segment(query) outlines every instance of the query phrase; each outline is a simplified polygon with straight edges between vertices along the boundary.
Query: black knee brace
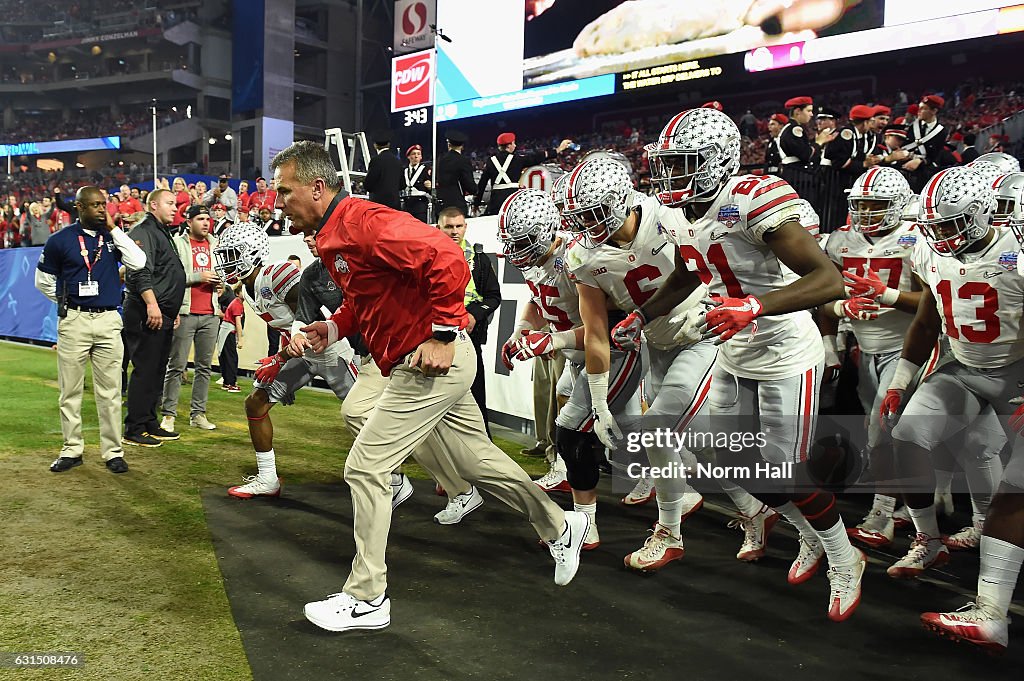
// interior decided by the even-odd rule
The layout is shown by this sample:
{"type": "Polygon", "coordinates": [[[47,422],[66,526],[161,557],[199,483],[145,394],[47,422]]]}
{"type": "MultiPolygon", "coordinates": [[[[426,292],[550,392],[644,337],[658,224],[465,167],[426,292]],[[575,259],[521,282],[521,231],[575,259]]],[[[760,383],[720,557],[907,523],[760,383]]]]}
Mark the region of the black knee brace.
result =
{"type": "Polygon", "coordinates": [[[604,447],[593,432],[582,432],[556,426],[556,449],[566,464],[568,481],[573,489],[586,491],[596,488],[599,478],[599,464],[604,458],[604,447]]]}

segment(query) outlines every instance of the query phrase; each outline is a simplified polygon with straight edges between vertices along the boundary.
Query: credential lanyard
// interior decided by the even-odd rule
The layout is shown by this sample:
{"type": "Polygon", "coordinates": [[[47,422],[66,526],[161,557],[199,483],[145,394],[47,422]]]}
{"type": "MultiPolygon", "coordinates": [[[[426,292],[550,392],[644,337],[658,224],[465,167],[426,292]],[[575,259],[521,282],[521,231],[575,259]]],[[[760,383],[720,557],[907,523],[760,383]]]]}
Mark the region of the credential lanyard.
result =
{"type": "Polygon", "coordinates": [[[104,244],[104,236],[100,234],[95,257],[91,263],[88,256],[88,251],[83,236],[79,235],[78,240],[80,245],[81,251],[80,251],[87,269],[87,277],[90,282],[91,280],[91,272],[94,266],[98,262],[102,255],[102,251],[104,244]]]}

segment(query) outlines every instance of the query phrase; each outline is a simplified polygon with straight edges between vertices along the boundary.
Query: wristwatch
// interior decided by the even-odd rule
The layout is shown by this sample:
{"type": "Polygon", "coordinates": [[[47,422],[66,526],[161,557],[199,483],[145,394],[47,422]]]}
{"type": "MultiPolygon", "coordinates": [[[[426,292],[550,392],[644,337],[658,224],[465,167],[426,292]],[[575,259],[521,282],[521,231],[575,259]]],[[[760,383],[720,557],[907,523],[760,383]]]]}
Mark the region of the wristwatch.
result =
{"type": "Polygon", "coordinates": [[[457,338],[457,331],[452,330],[443,331],[439,330],[437,331],[433,331],[432,336],[433,339],[444,343],[451,343],[457,338]]]}

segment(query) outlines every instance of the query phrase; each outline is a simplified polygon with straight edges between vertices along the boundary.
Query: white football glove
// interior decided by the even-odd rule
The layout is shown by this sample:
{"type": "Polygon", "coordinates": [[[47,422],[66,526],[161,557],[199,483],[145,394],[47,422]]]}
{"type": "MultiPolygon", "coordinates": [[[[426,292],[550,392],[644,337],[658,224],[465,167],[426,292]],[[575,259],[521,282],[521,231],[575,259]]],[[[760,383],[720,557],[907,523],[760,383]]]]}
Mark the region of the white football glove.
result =
{"type": "Polygon", "coordinates": [[[685,346],[693,344],[700,341],[702,337],[700,330],[704,323],[704,319],[705,307],[696,305],[673,317],[669,320],[672,325],[678,326],[678,327],[672,339],[680,346],[685,346]]]}
{"type": "Polygon", "coordinates": [[[604,446],[610,449],[615,449],[618,441],[622,439],[622,434],[611,413],[607,403],[609,373],[605,372],[600,374],[588,375],[588,387],[590,392],[595,421],[594,426],[594,432],[604,446]]]}

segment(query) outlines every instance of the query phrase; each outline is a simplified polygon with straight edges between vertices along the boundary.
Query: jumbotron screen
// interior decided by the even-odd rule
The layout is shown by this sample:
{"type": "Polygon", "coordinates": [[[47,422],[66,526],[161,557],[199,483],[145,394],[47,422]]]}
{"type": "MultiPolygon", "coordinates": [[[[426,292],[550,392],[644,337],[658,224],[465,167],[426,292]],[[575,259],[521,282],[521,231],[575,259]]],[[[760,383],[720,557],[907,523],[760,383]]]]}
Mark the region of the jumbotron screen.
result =
{"type": "Polygon", "coordinates": [[[437,0],[437,28],[446,38],[436,42],[436,79],[433,101],[438,122],[603,95],[737,75],[1024,30],[1024,4],[986,0],[718,0],[492,0],[437,0]],[[715,59],[724,55],[743,55],[727,60],[715,59]]]}

